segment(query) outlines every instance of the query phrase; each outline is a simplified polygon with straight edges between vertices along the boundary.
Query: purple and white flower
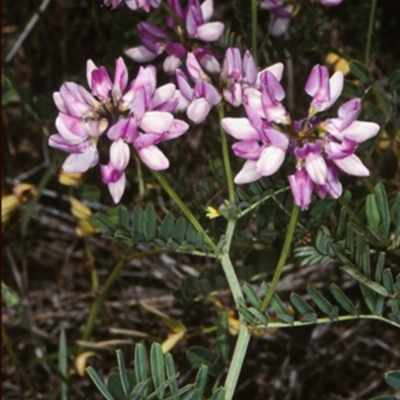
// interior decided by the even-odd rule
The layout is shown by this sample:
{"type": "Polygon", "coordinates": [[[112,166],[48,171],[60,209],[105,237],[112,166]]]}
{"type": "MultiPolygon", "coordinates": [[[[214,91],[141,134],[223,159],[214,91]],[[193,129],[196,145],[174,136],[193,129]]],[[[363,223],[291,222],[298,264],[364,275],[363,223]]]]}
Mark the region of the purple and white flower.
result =
{"type": "Polygon", "coordinates": [[[169,167],[169,161],[157,146],[161,142],[175,138],[186,132],[188,124],[175,118],[172,114],[179,104],[179,94],[174,84],[167,84],[157,88],[155,67],[140,68],[137,78],[128,84],[127,68],[121,57],[117,61],[113,82],[104,66],[98,68],[90,59],[87,63],[87,79],[91,94],[81,86],[71,82],[64,83],[59,92],[54,93],[54,100],[60,112],[56,120],[57,133],[49,137],[49,145],[70,154],[62,165],[65,172],[82,173],[98,164],[100,159],[98,146],[108,143],[109,163],[100,165],[102,179],[107,185],[115,203],[119,202],[124,192],[126,184],[125,171],[131,158],[131,146],[135,149],[140,159],[150,168],[156,170],[163,170],[169,167]]]}
{"type": "Polygon", "coordinates": [[[267,70],[260,76],[258,87],[245,89],[244,103],[247,118],[224,118],[221,123],[226,132],[238,140],[232,147],[234,154],[247,160],[233,181],[238,184],[250,183],[263,177],[272,175],[281,167],[287,154],[296,159],[296,172],[288,177],[295,203],[303,210],[308,209],[314,190],[321,199],[328,195],[337,199],[343,192],[337,173],[342,172],[356,176],[368,176],[369,172],[362,162],[354,153],[359,143],[363,142],[375,136],[380,129],[376,123],[356,120],[361,108],[361,99],[352,99],[339,106],[338,117],[322,120],[317,114],[328,109],[340,96],[343,86],[343,74],[337,71],[330,79],[328,70],[325,66],[317,65],[312,69],[304,89],[312,98],[307,117],[301,120],[292,121],[281,101],[285,98],[285,93],[279,82],[280,77],[267,70]]]}

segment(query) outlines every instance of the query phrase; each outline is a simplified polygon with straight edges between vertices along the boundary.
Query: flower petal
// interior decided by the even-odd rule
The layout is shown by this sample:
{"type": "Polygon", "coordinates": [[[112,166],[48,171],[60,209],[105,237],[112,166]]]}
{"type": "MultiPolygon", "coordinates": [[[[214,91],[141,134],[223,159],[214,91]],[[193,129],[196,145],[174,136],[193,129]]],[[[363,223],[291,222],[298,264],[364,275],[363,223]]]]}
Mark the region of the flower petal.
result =
{"type": "Polygon", "coordinates": [[[257,161],[247,160],[244,165],[234,179],[234,183],[239,185],[253,182],[261,178],[262,176],[257,170],[257,161]]]}
{"type": "Polygon", "coordinates": [[[157,171],[160,170],[166,170],[169,166],[169,162],[165,155],[154,145],[152,145],[138,150],[138,154],[140,158],[149,168],[157,171]]]}
{"type": "Polygon", "coordinates": [[[263,150],[257,163],[257,170],[261,175],[265,176],[269,176],[275,173],[279,169],[283,162],[285,157],[286,151],[278,147],[272,145],[267,147],[263,150]]]}
{"type": "Polygon", "coordinates": [[[197,28],[196,37],[206,42],[212,42],[218,40],[222,34],[224,30],[224,24],[221,22],[209,22],[211,23],[206,23],[202,25],[197,28]]]}
{"type": "Polygon", "coordinates": [[[83,153],[75,154],[70,154],[64,162],[62,166],[63,170],[68,173],[81,173],[85,172],[90,168],[96,165],[99,160],[99,156],[97,148],[93,146],[89,146],[83,153]]]}
{"type": "Polygon", "coordinates": [[[341,170],[349,174],[349,175],[360,176],[369,176],[369,171],[355,154],[345,158],[332,160],[341,170]]]}
{"type": "Polygon", "coordinates": [[[140,128],[147,132],[155,133],[160,134],[169,131],[172,125],[174,118],[172,114],[167,112],[159,111],[150,111],[145,113],[140,123],[140,128]]]}
{"type": "Polygon", "coordinates": [[[259,135],[257,131],[251,124],[248,118],[224,118],[220,121],[222,126],[228,134],[239,140],[248,140],[250,139],[259,140],[259,135]]]}

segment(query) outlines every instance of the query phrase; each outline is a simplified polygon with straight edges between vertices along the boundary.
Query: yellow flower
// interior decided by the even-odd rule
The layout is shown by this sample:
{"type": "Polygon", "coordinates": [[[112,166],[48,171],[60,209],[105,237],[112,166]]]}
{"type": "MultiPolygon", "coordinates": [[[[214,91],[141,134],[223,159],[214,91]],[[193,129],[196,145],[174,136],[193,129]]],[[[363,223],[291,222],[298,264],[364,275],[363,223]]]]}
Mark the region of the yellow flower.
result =
{"type": "Polygon", "coordinates": [[[206,207],[206,212],[207,210],[206,216],[211,219],[217,218],[217,217],[221,216],[220,212],[216,209],[210,206],[206,207]]]}
{"type": "Polygon", "coordinates": [[[326,57],[325,61],[334,68],[335,72],[340,70],[343,74],[345,76],[350,72],[349,63],[346,59],[341,57],[337,54],[333,52],[330,52],[326,57]]]}

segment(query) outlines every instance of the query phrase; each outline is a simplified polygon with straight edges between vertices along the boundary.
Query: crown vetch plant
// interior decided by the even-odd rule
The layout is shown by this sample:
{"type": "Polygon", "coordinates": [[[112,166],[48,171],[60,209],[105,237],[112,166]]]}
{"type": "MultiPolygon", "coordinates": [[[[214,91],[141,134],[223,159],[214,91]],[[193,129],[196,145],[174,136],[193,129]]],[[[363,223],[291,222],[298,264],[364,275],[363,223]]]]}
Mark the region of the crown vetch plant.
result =
{"type": "MultiPolygon", "coordinates": [[[[285,104],[287,88],[283,61],[261,68],[258,63],[258,7],[271,13],[273,22],[269,29],[271,36],[283,35],[289,28],[289,21],[298,11],[298,2],[279,0],[252,1],[252,51],[230,43],[224,47],[219,41],[227,24],[219,21],[211,22],[214,11],[213,0],[188,0],[185,5],[179,0],[156,1],[104,0],[113,9],[125,3],[130,9],[150,12],[153,7],[167,12],[164,27],[145,20],[137,26],[141,44],[126,51],[128,57],[138,63],[154,62],[159,55],[167,53],[162,68],[170,82],[158,87],[156,65],[141,66],[135,79],[129,82],[127,66],[121,57],[116,60],[113,80],[104,66],[97,67],[92,60],[87,60],[86,73],[89,90],[74,82],[65,82],[53,96],[59,112],[56,122],[57,133],[50,136],[48,144],[69,154],[62,167],[66,173],[83,173],[100,163],[100,155],[106,151],[108,161],[100,164],[101,178],[108,187],[114,203],[120,203],[126,187],[126,173],[133,151],[150,170],[184,215],[176,223],[173,214],[167,214],[158,231],[154,206],[134,207],[131,228],[126,207],[119,207],[119,225],[103,216],[98,216],[107,228],[107,235],[128,240],[132,243],[147,241],[177,252],[212,258],[220,263],[239,315],[239,333],[224,384],[212,394],[212,399],[232,399],[252,332],[261,329],[286,327],[359,318],[379,319],[398,327],[400,323],[399,282],[395,284],[389,268],[383,279],[381,255],[376,262],[376,252],[388,251],[400,228],[398,215],[396,228],[392,222],[399,211],[400,198],[389,203],[382,184],[377,184],[363,206],[363,213],[349,223],[348,194],[342,210],[332,217],[335,227],[320,226],[331,212],[324,209],[324,203],[317,201],[321,216],[315,247],[297,244],[297,253],[317,263],[331,258],[343,264],[343,270],[359,282],[362,295],[371,313],[362,315],[339,288],[331,285],[333,298],[350,314],[340,315],[337,307],[311,286],[307,290],[315,304],[327,317],[319,318],[316,311],[296,293],[289,299],[301,316],[296,319],[275,292],[294,238],[300,211],[312,208],[313,192],[320,198],[340,199],[344,191],[341,174],[363,177],[369,176],[369,169],[355,152],[361,144],[377,136],[381,127],[365,114],[359,121],[364,99],[344,93],[344,76],[340,70],[331,74],[326,66],[318,64],[311,68],[308,78],[294,76],[311,98],[308,108],[302,111],[300,105],[290,112],[285,104]],[[208,206],[209,218],[226,217],[226,229],[223,235],[207,231],[160,172],[169,168],[170,160],[156,145],[190,133],[190,124],[174,116],[185,111],[189,121],[199,125],[211,117],[214,106],[218,108],[222,156],[228,196],[218,210],[208,206]],[[262,286],[264,294],[261,298],[249,283],[241,286],[234,263],[232,247],[237,221],[273,200],[290,215],[284,242],[271,282],[262,286]],[[267,194],[256,191],[257,197],[252,198],[234,186],[250,184],[250,190],[265,186],[265,177],[270,177],[267,194]],[[228,137],[236,139],[231,148],[234,155],[245,160],[238,172],[231,162],[228,137]],[[375,282],[370,271],[372,263],[376,264],[375,282]],[[384,300],[391,309],[386,318],[384,300]],[[271,311],[278,315],[275,322],[269,317],[271,311]],[[278,179],[286,174],[286,186],[278,179]],[[284,194],[290,188],[291,197],[284,194]],[[362,239],[354,239],[361,232],[362,239]]],[[[156,360],[164,360],[161,347],[152,345],[152,383],[138,382],[132,389],[124,377],[124,363],[119,352],[119,371],[125,397],[147,387],[142,396],[155,396],[171,386],[171,392],[179,399],[176,376],[169,371],[169,383],[157,373],[156,360]]],[[[192,389],[203,399],[207,369],[218,370],[218,362],[212,363],[208,349],[193,357],[201,367],[192,389]]],[[[368,71],[356,64],[350,64],[353,74],[372,86],[368,71]]],[[[92,368],[89,373],[104,395],[112,398],[92,368]]],[[[315,0],[325,6],[338,6],[342,0],[315,0]]],[[[228,354],[219,347],[219,355],[227,365],[228,354]]],[[[90,320],[95,321],[98,305],[93,308],[90,320]]],[[[229,323],[221,319],[226,329],[229,323]]],[[[225,363],[219,373],[224,374],[225,363]]]]}

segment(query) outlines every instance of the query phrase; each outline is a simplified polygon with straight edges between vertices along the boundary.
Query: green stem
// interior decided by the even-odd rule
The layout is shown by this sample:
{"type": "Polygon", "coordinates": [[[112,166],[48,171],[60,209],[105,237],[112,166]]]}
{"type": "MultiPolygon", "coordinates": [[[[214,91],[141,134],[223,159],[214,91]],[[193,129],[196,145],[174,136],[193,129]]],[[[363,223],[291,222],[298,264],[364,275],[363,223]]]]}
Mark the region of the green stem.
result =
{"type": "Polygon", "coordinates": [[[352,320],[369,319],[376,320],[387,323],[396,327],[400,328],[399,323],[378,315],[361,314],[357,316],[349,315],[339,316],[334,320],[332,320],[327,317],[319,318],[314,321],[295,321],[291,324],[282,323],[276,322],[269,322],[267,326],[265,325],[257,325],[252,327],[253,331],[254,330],[277,329],[295,327],[299,327],[309,325],[323,324],[330,323],[352,320]]]}
{"type": "Polygon", "coordinates": [[[367,37],[367,43],[365,53],[365,64],[368,69],[370,63],[371,47],[373,30],[374,26],[375,16],[375,12],[376,8],[377,0],[371,0],[371,5],[369,23],[367,37]]]}
{"type": "Polygon", "coordinates": [[[235,228],[236,222],[229,219],[225,236],[225,244],[222,250],[222,256],[220,260],[222,267],[226,277],[233,297],[235,302],[236,308],[245,304],[244,296],[243,295],[240,284],[233,266],[229,255],[231,243],[233,235],[235,228]]]}
{"type": "MultiPolygon", "coordinates": [[[[240,322],[241,322],[238,339],[237,340],[225,383],[225,395],[224,400],[230,400],[232,399],[243,364],[247,349],[251,336],[247,328],[246,323],[240,314],[240,322]]],[[[236,224],[236,220],[228,220],[228,223],[225,235],[225,244],[222,250],[223,254],[220,261],[229,285],[232,294],[234,299],[236,308],[245,304],[243,293],[241,289],[240,284],[230,258],[229,253],[236,224]]]]}
{"type": "Polygon", "coordinates": [[[126,264],[126,260],[122,259],[117,264],[112,271],[103,287],[101,289],[91,308],[88,319],[86,323],[85,329],[82,340],[87,341],[90,337],[98,314],[100,310],[109,291],[119,276],[122,270],[126,264]]]}
{"type": "Polygon", "coordinates": [[[267,308],[272,297],[274,293],[284,267],[290,248],[298,216],[299,211],[299,207],[296,205],[294,205],[292,211],[287,233],[285,239],[285,240],[279,260],[272,281],[260,307],[260,312],[263,313],[267,308]]]}
{"type": "Polygon", "coordinates": [[[90,245],[90,243],[87,237],[83,237],[84,241],[85,251],[88,258],[88,262],[90,263],[90,269],[92,281],[92,289],[93,291],[97,291],[99,284],[97,271],[94,263],[95,259],[92,252],[90,245]]]}
{"type": "Polygon", "coordinates": [[[140,198],[143,198],[145,195],[145,188],[142,170],[142,167],[140,159],[136,156],[134,158],[136,167],[138,183],[139,187],[139,194],[140,198]]]}
{"type": "Polygon", "coordinates": [[[224,400],[231,400],[234,394],[237,383],[241,370],[247,350],[251,335],[246,325],[243,322],[240,326],[240,329],[237,341],[235,347],[232,359],[224,386],[225,390],[225,395],[224,400]]]}
{"type": "Polygon", "coordinates": [[[252,0],[251,4],[251,8],[252,28],[252,51],[254,59],[257,66],[258,58],[257,41],[258,21],[257,15],[258,13],[258,4],[257,0],[252,0]]]}
{"type": "Polygon", "coordinates": [[[172,188],[160,172],[152,170],[153,174],[160,184],[168,194],[171,198],[178,206],[192,224],[198,232],[202,232],[205,240],[208,245],[215,251],[216,246],[212,240],[204,230],[203,228],[197,220],[192,213],[182,201],[175,191],[172,188]]]}
{"type": "Polygon", "coordinates": [[[235,194],[233,182],[232,171],[229,154],[227,135],[224,129],[221,124],[221,120],[225,117],[225,108],[223,103],[221,103],[218,110],[219,111],[220,131],[222,147],[222,151],[225,171],[227,182],[229,195],[229,199],[232,205],[235,201],[235,194]]]}
{"type": "Polygon", "coordinates": [[[274,192],[265,196],[261,199],[250,206],[243,210],[238,214],[237,219],[239,219],[260,205],[264,202],[271,198],[275,197],[276,195],[286,191],[290,189],[290,187],[286,187],[286,188],[281,189],[274,192]]]}

